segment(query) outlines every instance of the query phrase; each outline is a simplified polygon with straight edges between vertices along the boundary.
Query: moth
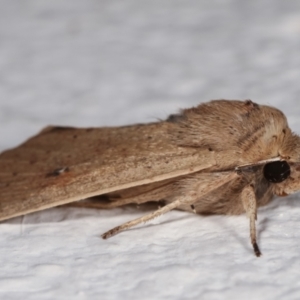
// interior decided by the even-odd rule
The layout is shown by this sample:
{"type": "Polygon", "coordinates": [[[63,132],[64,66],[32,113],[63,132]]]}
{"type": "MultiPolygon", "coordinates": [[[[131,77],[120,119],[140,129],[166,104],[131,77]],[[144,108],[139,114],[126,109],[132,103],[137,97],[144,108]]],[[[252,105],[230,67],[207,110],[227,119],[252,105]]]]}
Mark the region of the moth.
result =
{"type": "Polygon", "coordinates": [[[261,255],[257,242],[255,225],[258,207],[265,205],[270,202],[274,195],[285,196],[300,190],[300,138],[290,130],[285,115],[276,108],[256,104],[250,100],[243,101],[233,100],[214,100],[189,109],[182,110],[179,114],[171,115],[165,120],[152,123],[118,127],[92,128],[83,129],[68,127],[47,127],[38,134],[19,146],[0,154],[0,220],[3,220],[52,207],[74,202],[78,206],[102,208],[113,208],[132,203],[139,204],[158,200],[163,206],[149,214],[111,229],[101,236],[105,239],[131,227],[159,216],[173,209],[178,209],[205,215],[210,214],[236,215],[244,213],[249,217],[251,242],[256,256],[261,255]],[[100,195],[97,201],[78,201],[100,195]]]}

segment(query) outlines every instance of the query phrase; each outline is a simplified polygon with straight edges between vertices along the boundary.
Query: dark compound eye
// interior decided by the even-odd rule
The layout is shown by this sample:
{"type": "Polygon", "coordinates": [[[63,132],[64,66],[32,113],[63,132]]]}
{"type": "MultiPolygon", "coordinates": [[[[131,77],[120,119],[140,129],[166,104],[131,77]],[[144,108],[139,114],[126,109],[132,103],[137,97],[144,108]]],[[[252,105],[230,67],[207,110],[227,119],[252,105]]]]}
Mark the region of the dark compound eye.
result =
{"type": "Polygon", "coordinates": [[[290,168],[289,164],[285,161],[278,161],[274,162],[268,163],[264,166],[263,173],[265,178],[270,182],[274,183],[278,183],[282,182],[287,179],[290,175],[290,168]]]}

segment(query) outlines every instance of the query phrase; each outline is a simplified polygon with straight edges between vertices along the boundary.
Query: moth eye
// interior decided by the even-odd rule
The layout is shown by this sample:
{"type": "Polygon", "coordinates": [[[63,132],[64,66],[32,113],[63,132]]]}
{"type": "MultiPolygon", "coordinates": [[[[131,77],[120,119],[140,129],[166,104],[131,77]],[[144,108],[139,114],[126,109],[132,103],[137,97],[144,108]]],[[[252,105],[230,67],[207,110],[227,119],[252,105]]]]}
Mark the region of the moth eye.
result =
{"type": "Polygon", "coordinates": [[[278,183],[282,182],[287,179],[290,175],[290,173],[291,173],[289,164],[285,161],[276,161],[274,162],[268,163],[264,166],[263,173],[265,178],[270,182],[274,183],[278,183]]]}

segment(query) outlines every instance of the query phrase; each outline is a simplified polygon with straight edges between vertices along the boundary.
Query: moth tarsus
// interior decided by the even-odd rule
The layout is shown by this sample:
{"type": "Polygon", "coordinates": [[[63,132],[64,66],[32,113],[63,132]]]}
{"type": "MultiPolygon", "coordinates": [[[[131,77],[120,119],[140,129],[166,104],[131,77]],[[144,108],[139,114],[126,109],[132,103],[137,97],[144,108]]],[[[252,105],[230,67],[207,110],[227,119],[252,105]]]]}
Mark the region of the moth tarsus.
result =
{"type": "Polygon", "coordinates": [[[104,202],[79,202],[77,207],[112,208],[132,203],[137,205],[152,201],[163,201],[164,205],[152,213],[114,228],[102,235],[105,239],[138,224],[148,221],[173,209],[179,209],[200,214],[220,214],[235,215],[246,213],[249,220],[250,240],[256,257],[261,255],[256,240],[256,219],[258,207],[268,204],[274,195],[285,196],[300,190],[300,138],[290,130],[286,118],[282,112],[272,107],[259,105],[250,100],[243,101],[233,100],[215,100],[171,115],[164,121],[120,127],[94,128],[48,127],[19,147],[0,153],[0,221],[13,217],[95,196],[103,195],[104,202]]]}
{"type": "Polygon", "coordinates": [[[254,242],[253,245],[254,252],[257,257],[260,257],[262,254],[256,242],[254,242]]]}
{"type": "Polygon", "coordinates": [[[115,235],[121,231],[120,226],[118,226],[101,235],[103,239],[107,239],[115,235]]]}

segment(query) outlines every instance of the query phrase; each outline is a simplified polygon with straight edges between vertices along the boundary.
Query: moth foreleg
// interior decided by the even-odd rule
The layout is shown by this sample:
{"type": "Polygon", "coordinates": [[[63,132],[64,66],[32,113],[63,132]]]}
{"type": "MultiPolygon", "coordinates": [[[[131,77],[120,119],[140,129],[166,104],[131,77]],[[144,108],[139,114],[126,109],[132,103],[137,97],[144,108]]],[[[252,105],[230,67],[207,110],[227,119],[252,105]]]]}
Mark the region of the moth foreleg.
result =
{"type": "Polygon", "coordinates": [[[256,226],[255,222],[257,218],[257,207],[256,198],[254,190],[254,187],[251,185],[247,185],[243,190],[241,196],[242,202],[245,210],[250,221],[250,236],[252,245],[256,256],[258,257],[262,254],[261,253],[257,244],[256,237],[256,226]]]}
{"type": "Polygon", "coordinates": [[[197,175],[191,176],[191,178],[184,179],[182,184],[183,188],[177,197],[173,201],[161,208],[151,213],[136,219],[123,224],[112,229],[102,235],[103,238],[106,239],[122,231],[130,228],[141,223],[146,222],[172,210],[186,204],[192,206],[195,202],[206,194],[238,176],[235,172],[226,172],[218,174],[214,174],[209,177],[203,173],[201,176],[197,175]],[[207,178],[204,180],[202,179],[207,178]]]}
{"type": "Polygon", "coordinates": [[[159,216],[166,213],[182,204],[182,200],[180,199],[174,201],[167,205],[151,213],[141,217],[125,223],[110,230],[102,235],[102,239],[106,239],[122,231],[130,228],[141,223],[146,222],[159,216]]]}

